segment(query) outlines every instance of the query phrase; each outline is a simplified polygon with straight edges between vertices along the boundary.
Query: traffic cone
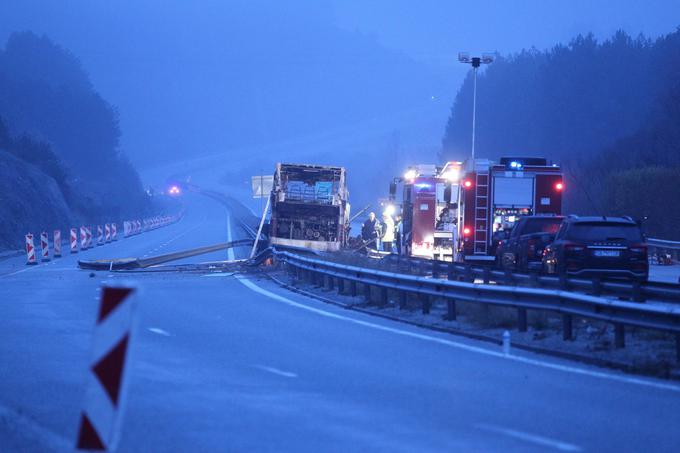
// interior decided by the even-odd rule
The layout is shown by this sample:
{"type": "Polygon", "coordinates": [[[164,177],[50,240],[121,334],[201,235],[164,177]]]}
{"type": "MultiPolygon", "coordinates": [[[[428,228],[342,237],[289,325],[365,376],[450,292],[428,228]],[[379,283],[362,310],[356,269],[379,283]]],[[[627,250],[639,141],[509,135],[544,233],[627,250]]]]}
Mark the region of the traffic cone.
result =
{"type": "Polygon", "coordinates": [[[47,232],[42,232],[41,235],[41,244],[42,260],[43,262],[48,261],[50,261],[49,245],[47,232]]]}
{"type": "Polygon", "coordinates": [[[71,228],[70,231],[70,252],[73,253],[77,253],[78,251],[78,238],[77,229],[75,228],[71,228]]]}
{"type": "Polygon", "coordinates": [[[54,256],[57,257],[61,257],[61,231],[59,230],[54,230],[53,234],[53,238],[54,256]]]}
{"type": "Polygon", "coordinates": [[[26,243],[27,261],[26,265],[33,265],[37,264],[36,256],[35,251],[33,235],[29,232],[25,237],[26,243]]]}

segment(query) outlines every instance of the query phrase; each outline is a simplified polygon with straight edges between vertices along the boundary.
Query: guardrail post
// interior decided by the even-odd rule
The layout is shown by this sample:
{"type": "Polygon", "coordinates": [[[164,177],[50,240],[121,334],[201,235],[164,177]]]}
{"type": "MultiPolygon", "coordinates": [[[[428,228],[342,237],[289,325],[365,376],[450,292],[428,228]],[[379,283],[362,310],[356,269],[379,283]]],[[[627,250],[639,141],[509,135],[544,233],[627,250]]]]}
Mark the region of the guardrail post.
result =
{"type": "Polygon", "coordinates": [[[504,276],[505,284],[511,286],[515,283],[514,282],[513,276],[511,270],[506,268],[504,274],[504,276]]]}
{"type": "Polygon", "coordinates": [[[337,285],[338,289],[338,294],[343,294],[345,291],[345,280],[339,277],[337,283],[339,284],[337,285]]]}
{"type": "Polygon", "coordinates": [[[364,295],[366,302],[370,303],[371,301],[371,286],[367,284],[364,284],[364,295]]]}
{"type": "Polygon", "coordinates": [[[422,306],[422,314],[430,314],[431,303],[431,299],[429,295],[425,294],[421,294],[422,306]]]}
{"type": "Polygon", "coordinates": [[[540,286],[539,281],[539,273],[536,271],[530,271],[529,276],[529,278],[530,286],[535,288],[540,286]]]}
{"type": "Polygon", "coordinates": [[[408,293],[405,291],[399,291],[399,309],[402,310],[406,308],[407,304],[408,293]]]}
{"type": "Polygon", "coordinates": [[[447,311],[446,320],[452,321],[456,320],[457,316],[456,309],[456,301],[453,299],[447,299],[447,311]]]}
{"type": "Polygon", "coordinates": [[[592,285],[593,289],[592,290],[594,295],[599,297],[602,293],[602,288],[601,279],[598,277],[594,277],[592,281],[592,285]]]}
{"type": "Polygon", "coordinates": [[[526,332],[527,330],[527,310],[523,308],[519,308],[517,309],[518,321],[518,330],[521,332],[526,332]]]}
{"type": "Polygon", "coordinates": [[[335,277],[331,276],[328,276],[328,289],[330,290],[334,290],[335,288],[335,277]]]}
{"type": "Polygon", "coordinates": [[[615,339],[615,347],[618,348],[624,348],[625,346],[625,329],[623,324],[617,323],[615,325],[614,323],[615,339]]]}
{"type": "Polygon", "coordinates": [[[642,295],[641,286],[641,282],[638,280],[634,280],[632,283],[632,301],[637,302],[644,302],[644,298],[642,295]]]}
{"type": "Polygon", "coordinates": [[[439,265],[437,261],[433,259],[432,264],[432,277],[435,278],[439,278],[439,265]]]}
{"type": "Polygon", "coordinates": [[[676,333],[675,335],[676,349],[676,358],[677,362],[680,362],[680,333],[676,333]]]}
{"type": "Polygon", "coordinates": [[[568,290],[568,283],[567,276],[564,274],[559,274],[559,288],[562,290],[568,290]]]}
{"type": "Polygon", "coordinates": [[[380,287],[380,302],[379,302],[381,306],[386,306],[388,303],[388,292],[387,287],[380,287]]]}
{"type": "Polygon", "coordinates": [[[484,284],[489,284],[490,280],[491,273],[491,269],[490,268],[485,266],[483,270],[483,280],[484,284]]]}
{"type": "Polygon", "coordinates": [[[573,335],[572,316],[568,314],[562,314],[563,336],[563,341],[570,341],[573,339],[573,335]]]}
{"type": "Polygon", "coordinates": [[[448,265],[447,275],[447,279],[451,281],[451,280],[455,280],[455,262],[454,264],[453,262],[448,265]]]}
{"type": "Polygon", "coordinates": [[[465,281],[468,282],[474,282],[474,277],[472,272],[472,268],[470,264],[468,262],[465,266],[465,281]]]}

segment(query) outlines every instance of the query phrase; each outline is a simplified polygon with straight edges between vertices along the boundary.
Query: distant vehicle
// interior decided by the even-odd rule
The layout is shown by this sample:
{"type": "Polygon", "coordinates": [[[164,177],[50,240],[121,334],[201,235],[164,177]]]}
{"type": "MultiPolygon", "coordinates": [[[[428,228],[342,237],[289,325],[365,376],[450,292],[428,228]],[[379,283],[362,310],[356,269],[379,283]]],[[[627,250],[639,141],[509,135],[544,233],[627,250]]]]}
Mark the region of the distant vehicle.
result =
{"type": "Polygon", "coordinates": [[[305,248],[321,251],[338,251],[346,244],[350,210],[349,195],[346,185],[346,170],[342,167],[277,163],[271,195],[271,212],[269,236],[271,245],[305,248]]]}
{"type": "Polygon", "coordinates": [[[498,232],[509,231],[521,217],[541,214],[558,215],[562,213],[562,197],[564,186],[561,168],[556,164],[549,163],[545,158],[535,157],[503,157],[498,164],[485,159],[477,159],[473,162],[469,160],[465,163],[461,176],[460,191],[460,217],[457,223],[458,233],[457,260],[469,262],[494,262],[496,258],[496,245],[498,245],[498,232]]]}
{"type": "Polygon", "coordinates": [[[564,218],[563,216],[522,216],[509,232],[496,232],[497,243],[495,252],[497,265],[504,269],[520,271],[541,270],[543,254],[545,247],[553,242],[564,218]]]}
{"type": "Polygon", "coordinates": [[[553,243],[546,247],[543,258],[543,268],[547,273],[579,277],[602,277],[623,278],[644,281],[648,279],[649,268],[647,247],[640,226],[628,217],[584,217],[570,216],[563,221],[553,243]]]}

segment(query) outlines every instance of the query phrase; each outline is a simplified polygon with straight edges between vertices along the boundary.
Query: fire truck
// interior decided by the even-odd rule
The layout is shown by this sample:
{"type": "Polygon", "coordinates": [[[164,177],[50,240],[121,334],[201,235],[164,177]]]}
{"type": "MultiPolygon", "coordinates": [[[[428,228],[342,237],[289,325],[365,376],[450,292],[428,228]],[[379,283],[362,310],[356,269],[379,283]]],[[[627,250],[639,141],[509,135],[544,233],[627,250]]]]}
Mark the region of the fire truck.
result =
{"type": "Polygon", "coordinates": [[[462,162],[448,162],[442,167],[425,164],[410,167],[402,178],[395,178],[390,187],[390,202],[396,202],[397,184],[403,183],[401,204],[402,222],[402,241],[405,255],[452,261],[456,247],[459,195],[459,184],[462,168],[462,162]]]}
{"type": "Polygon", "coordinates": [[[545,158],[531,157],[504,157],[496,164],[484,158],[466,162],[461,176],[459,201],[458,220],[457,260],[472,262],[495,261],[495,246],[501,233],[510,230],[521,215],[560,215],[562,207],[562,195],[564,186],[561,168],[555,164],[549,164],[545,158]]]}

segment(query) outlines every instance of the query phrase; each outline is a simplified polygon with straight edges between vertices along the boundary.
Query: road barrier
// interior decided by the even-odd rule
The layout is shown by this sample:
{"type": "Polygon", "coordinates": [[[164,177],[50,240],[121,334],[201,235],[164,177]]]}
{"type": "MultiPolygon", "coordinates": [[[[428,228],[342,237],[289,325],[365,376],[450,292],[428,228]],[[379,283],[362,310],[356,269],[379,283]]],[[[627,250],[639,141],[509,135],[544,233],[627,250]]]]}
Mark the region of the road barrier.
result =
{"type": "Polygon", "coordinates": [[[48,236],[47,232],[42,232],[40,237],[41,239],[41,250],[42,260],[43,262],[50,261],[50,257],[49,246],[48,236]]]}
{"type": "Polygon", "coordinates": [[[33,234],[29,233],[25,237],[26,250],[27,254],[27,264],[32,265],[38,264],[37,263],[33,234]]]}
{"type": "Polygon", "coordinates": [[[126,377],[127,373],[126,360],[133,334],[132,330],[135,307],[133,297],[136,288],[104,286],[101,291],[101,300],[93,335],[91,360],[86,383],[86,391],[83,409],[81,413],[79,430],[76,444],[78,449],[115,451],[120,434],[126,391],[126,377]]]}
{"type": "Polygon", "coordinates": [[[85,226],[81,226],[80,228],[80,232],[81,250],[85,250],[88,248],[87,239],[87,231],[85,226]]]}
{"type": "Polygon", "coordinates": [[[61,236],[61,230],[54,230],[53,234],[53,238],[54,256],[57,257],[61,257],[61,247],[62,243],[61,236]]]}
{"type": "MultiPolygon", "coordinates": [[[[94,227],[82,225],[78,228],[70,228],[69,233],[69,244],[71,253],[78,253],[78,241],[80,240],[80,250],[86,250],[92,247],[93,236],[92,233],[92,228],[96,228],[96,245],[103,245],[117,240],[117,224],[114,222],[94,227]]],[[[171,216],[159,216],[143,219],[148,230],[162,227],[178,221],[182,218],[182,213],[171,216]]],[[[138,234],[142,232],[142,221],[138,220],[128,221],[123,221],[124,233],[124,237],[128,237],[134,234],[138,234]]],[[[27,264],[36,264],[36,254],[33,239],[33,235],[30,233],[25,236],[27,257],[27,264]]],[[[42,232],[40,236],[42,261],[50,261],[49,241],[47,232],[42,232]]],[[[62,256],[62,245],[61,230],[53,230],[53,240],[54,254],[55,258],[62,256]]]]}
{"type": "Polygon", "coordinates": [[[542,275],[538,273],[525,273],[496,269],[489,266],[473,266],[469,264],[453,263],[391,254],[383,258],[386,262],[395,264],[397,269],[405,269],[409,272],[414,272],[435,277],[446,275],[451,280],[472,282],[476,280],[480,280],[487,284],[493,282],[512,286],[521,285],[536,287],[586,292],[599,296],[608,295],[619,297],[625,297],[637,302],[653,299],[671,303],[680,303],[680,285],[671,283],[655,282],[628,281],[622,280],[617,281],[594,278],[587,280],[548,275],[542,275]]]}
{"type": "Polygon", "coordinates": [[[78,238],[77,229],[75,228],[71,228],[70,231],[70,252],[73,254],[78,252],[78,238]]]}
{"type": "Polygon", "coordinates": [[[282,251],[272,250],[274,257],[284,263],[296,279],[306,279],[318,285],[343,292],[348,287],[352,296],[357,296],[357,284],[361,284],[367,301],[373,300],[374,294],[373,287],[378,289],[378,304],[383,306],[388,303],[388,290],[396,293],[400,308],[404,308],[408,294],[416,295],[421,305],[423,314],[429,314],[434,298],[446,299],[447,305],[447,319],[456,319],[456,302],[459,301],[513,308],[517,309],[517,324],[520,331],[527,331],[527,310],[547,311],[562,314],[563,340],[573,340],[573,318],[577,317],[612,323],[614,327],[616,347],[625,347],[625,325],[668,332],[675,334],[677,358],[680,362],[680,307],[639,303],[615,300],[557,289],[530,288],[513,286],[480,284],[404,274],[340,264],[282,251]]]}

